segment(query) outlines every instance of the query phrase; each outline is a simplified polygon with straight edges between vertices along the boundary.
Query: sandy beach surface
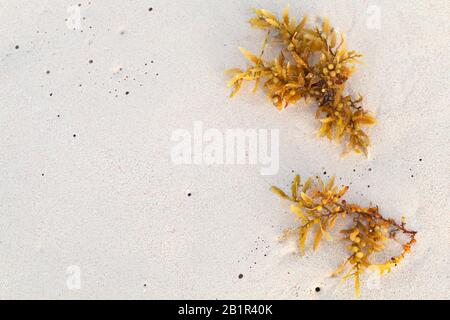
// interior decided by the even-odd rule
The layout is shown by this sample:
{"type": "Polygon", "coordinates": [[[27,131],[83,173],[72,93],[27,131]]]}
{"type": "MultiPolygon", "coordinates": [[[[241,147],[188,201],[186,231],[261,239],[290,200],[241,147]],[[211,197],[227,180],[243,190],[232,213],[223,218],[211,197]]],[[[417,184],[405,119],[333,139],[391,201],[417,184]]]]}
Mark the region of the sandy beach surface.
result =
{"type": "Polygon", "coordinates": [[[268,190],[273,184],[287,189],[295,173],[326,178],[336,175],[337,183],[351,186],[347,199],[366,205],[377,204],[385,216],[398,219],[405,214],[409,227],[418,231],[417,244],[400,266],[381,278],[369,273],[363,280],[362,299],[450,299],[450,202],[450,139],[449,72],[450,68],[449,27],[450,3],[444,0],[412,1],[340,1],[146,0],[39,1],[2,0],[0,10],[0,298],[98,299],[102,298],[149,299],[353,299],[353,284],[328,277],[346,255],[344,246],[327,242],[316,252],[300,256],[294,241],[278,242],[282,231],[297,224],[287,206],[268,190]],[[259,52],[265,32],[251,29],[246,21],[252,16],[251,8],[260,7],[279,13],[289,3],[292,15],[328,16],[335,27],[347,34],[348,47],[364,54],[363,63],[350,82],[353,93],[365,95],[365,107],[375,113],[380,123],[369,131],[373,143],[369,160],[354,154],[342,159],[340,146],[314,136],[318,126],[312,108],[294,106],[280,112],[269,103],[261,91],[251,96],[249,85],[234,99],[230,99],[224,70],[247,65],[237,47],[259,52]],[[175,134],[189,134],[195,139],[199,129],[225,136],[228,129],[278,130],[277,162],[270,174],[261,174],[262,164],[212,164],[201,159],[194,164],[179,164],[173,158],[175,134]]]}

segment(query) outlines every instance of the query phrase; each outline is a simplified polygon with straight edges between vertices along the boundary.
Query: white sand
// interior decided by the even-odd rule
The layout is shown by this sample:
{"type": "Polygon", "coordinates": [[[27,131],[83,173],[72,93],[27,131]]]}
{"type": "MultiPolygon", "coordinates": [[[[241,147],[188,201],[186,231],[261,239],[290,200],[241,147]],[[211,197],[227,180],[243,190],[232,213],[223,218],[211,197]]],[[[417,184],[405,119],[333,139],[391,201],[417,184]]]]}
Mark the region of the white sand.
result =
{"type": "Polygon", "coordinates": [[[246,64],[237,49],[238,45],[258,51],[264,35],[249,28],[250,9],[257,6],[280,12],[287,2],[263,0],[127,1],[123,0],[57,1],[3,0],[0,6],[0,298],[235,298],[342,299],[353,298],[352,283],[336,288],[338,281],[327,277],[345,253],[338,244],[325,245],[317,253],[299,257],[293,244],[275,241],[283,229],[295,223],[285,205],[269,192],[269,185],[288,186],[294,170],[303,175],[335,174],[345,183],[352,182],[350,200],[377,203],[385,215],[396,218],[407,215],[409,225],[420,232],[413,252],[394,272],[363,287],[363,298],[450,298],[449,219],[450,161],[449,60],[449,1],[291,1],[292,14],[329,15],[333,25],[348,33],[349,46],[365,54],[365,64],[352,80],[352,89],[366,96],[366,106],[378,115],[380,124],[370,131],[373,141],[370,161],[354,156],[341,160],[339,148],[314,136],[317,125],[309,109],[292,108],[278,113],[261,94],[243,94],[229,101],[223,70],[246,64]],[[171,135],[176,128],[192,129],[198,119],[208,128],[255,128],[280,129],[280,171],[274,176],[261,176],[256,165],[177,166],[170,161],[171,135]],[[81,3],[81,30],[70,30],[65,23],[68,5],[81,3]],[[380,13],[379,30],[373,15],[380,13]],[[319,294],[314,293],[315,286],[323,288],[319,294]]]}

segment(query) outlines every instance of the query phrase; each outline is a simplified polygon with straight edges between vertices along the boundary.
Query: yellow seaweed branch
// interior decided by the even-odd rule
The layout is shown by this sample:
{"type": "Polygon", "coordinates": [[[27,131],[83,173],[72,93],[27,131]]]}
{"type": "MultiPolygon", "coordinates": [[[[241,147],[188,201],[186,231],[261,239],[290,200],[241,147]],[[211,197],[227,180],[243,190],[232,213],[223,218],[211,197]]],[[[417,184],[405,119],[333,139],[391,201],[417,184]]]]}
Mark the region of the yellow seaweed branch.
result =
{"type": "Polygon", "coordinates": [[[376,118],[362,107],[362,96],[355,97],[345,94],[346,82],[356,70],[355,63],[359,62],[361,55],[356,52],[347,50],[345,35],[338,33],[330,24],[327,18],[323,19],[323,24],[312,27],[307,27],[308,18],[306,14],[299,23],[290,18],[288,9],[284,10],[281,20],[265,9],[254,9],[256,16],[250,20],[250,24],[255,28],[266,30],[268,34],[261,51],[261,56],[257,56],[243,48],[239,49],[251,64],[245,71],[238,68],[227,70],[232,76],[227,85],[233,88],[231,98],[237,94],[245,81],[255,81],[254,92],[258,88],[261,82],[269,99],[278,109],[282,109],[303,99],[308,103],[315,101],[318,107],[316,117],[322,124],[317,134],[319,138],[325,135],[328,139],[345,144],[344,154],[351,150],[357,153],[364,153],[367,157],[370,140],[363,127],[376,124],[376,118]],[[281,42],[283,46],[277,58],[272,61],[264,61],[263,56],[266,47],[270,39],[269,35],[273,35],[274,41],[281,42]]]}
{"type": "Polygon", "coordinates": [[[333,277],[348,271],[342,280],[354,277],[356,295],[360,296],[360,276],[366,269],[375,270],[382,274],[388,272],[404,259],[405,255],[411,251],[411,247],[415,242],[416,231],[407,230],[404,220],[400,224],[392,219],[383,218],[378,207],[362,207],[357,204],[352,204],[342,199],[349,189],[348,185],[339,189],[334,182],[334,176],[325,184],[318,176],[314,182],[310,177],[300,190],[300,176],[296,175],[291,187],[291,196],[275,186],[270,189],[283,198],[292,202],[290,209],[301,223],[295,230],[289,230],[284,233],[284,238],[296,232],[298,239],[298,243],[301,253],[304,253],[308,235],[314,233],[312,242],[314,251],[318,248],[323,238],[330,242],[334,239],[330,233],[338,219],[350,222],[351,227],[339,231],[343,236],[342,241],[346,242],[349,255],[346,259],[332,274],[333,277]],[[401,253],[377,263],[377,254],[385,252],[390,239],[401,245],[401,253]],[[402,243],[397,237],[400,233],[408,239],[402,243]]]}

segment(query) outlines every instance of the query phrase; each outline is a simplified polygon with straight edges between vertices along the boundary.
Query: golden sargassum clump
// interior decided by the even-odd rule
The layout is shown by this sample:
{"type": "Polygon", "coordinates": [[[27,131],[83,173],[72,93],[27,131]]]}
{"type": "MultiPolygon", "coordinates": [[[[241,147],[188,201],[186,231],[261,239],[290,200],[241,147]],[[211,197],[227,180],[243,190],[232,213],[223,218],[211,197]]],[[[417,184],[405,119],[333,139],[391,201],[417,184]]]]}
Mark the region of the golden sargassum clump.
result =
{"type": "Polygon", "coordinates": [[[344,153],[351,150],[368,155],[370,140],[363,127],[376,123],[376,119],[361,107],[362,97],[354,97],[344,92],[346,82],[356,70],[354,65],[362,55],[347,49],[345,37],[330,26],[328,19],[323,19],[322,26],[307,27],[307,15],[298,23],[289,17],[288,8],[284,12],[282,18],[278,19],[274,14],[262,9],[255,9],[256,16],[250,20],[252,26],[259,29],[267,30],[267,36],[259,56],[253,54],[245,49],[239,48],[251,64],[245,71],[238,68],[228,70],[232,77],[228,84],[233,90],[231,96],[235,95],[240,89],[244,81],[255,81],[254,92],[262,82],[268,97],[278,109],[282,109],[303,99],[308,103],[316,101],[318,106],[316,117],[322,124],[318,133],[318,137],[325,136],[340,143],[344,141],[345,146],[344,153]],[[274,41],[282,44],[282,48],[277,59],[270,61],[264,61],[263,55],[268,43],[274,41]]]}
{"type": "Polygon", "coordinates": [[[299,247],[303,255],[308,235],[312,233],[313,249],[316,250],[319,246],[323,237],[329,241],[333,240],[331,232],[339,218],[351,224],[339,232],[344,236],[340,239],[346,243],[349,255],[331,276],[336,276],[345,272],[343,280],[354,277],[356,295],[360,296],[360,275],[367,269],[377,271],[381,274],[388,272],[404,259],[405,255],[410,252],[412,245],[416,242],[415,238],[416,232],[407,229],[404,221],[398,223],[392,219],[383,218],[377,206],[368,208],[349,203],[342,198],[350,187],[338,188],[334,183],[334,177],[325,184],[318,176],[315,182],[311,177],[307,180],[301,188],[300,176],[296,175],[292,183],[290,196],[275,186],[271,190],[281,197],[292,202],[290,209],[300,221],[300,225],[296,228],[285,231],[282,240],[294,234],[298,237],[299,247]],[[388,258],[380,263],[372,261],[388,250],[387,245],[390,239],[401,247],[399,254],[388,258]],[[402,242],[399,238],[400,234],[407,238],[402,242]]]}

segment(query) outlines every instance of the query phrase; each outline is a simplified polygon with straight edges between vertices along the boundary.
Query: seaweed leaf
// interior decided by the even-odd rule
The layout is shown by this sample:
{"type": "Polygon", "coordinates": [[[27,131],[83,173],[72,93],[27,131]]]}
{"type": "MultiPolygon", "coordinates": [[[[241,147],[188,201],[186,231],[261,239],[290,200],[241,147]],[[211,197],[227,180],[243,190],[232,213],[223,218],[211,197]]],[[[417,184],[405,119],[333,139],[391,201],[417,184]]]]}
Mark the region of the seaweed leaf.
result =
{"type": "Polygon", "coordinates": [[[239,49],[244,56],[250,61],[256,64],[258,64],[260,60],[259,59],[259,58],[246,49],[241,47],[239,47],[239,49]]]}
{"type": "Polygon", "coordinates": [[[292,184],[291,189],[292,197],[293,199],[297,199],[298,192],[298,188],[300,183],[300,176],[298,175],[296,175],[292,184]]]}
{"type": "Polygon", "coordinates": [[[316,251],[320,244],[322,238],[323,232],[322,234],[322,229],[319,224],[319,226],[317,228],[314,240],[313,246],[313,250],[316,251]]]}
{"type": "Polygon", "coordinates": [[[282,190],[274,186],[272,186],[271,189],[271,191],[275,193],[281,197],[285,199],[290,199],[282,190]]]}

